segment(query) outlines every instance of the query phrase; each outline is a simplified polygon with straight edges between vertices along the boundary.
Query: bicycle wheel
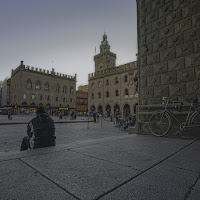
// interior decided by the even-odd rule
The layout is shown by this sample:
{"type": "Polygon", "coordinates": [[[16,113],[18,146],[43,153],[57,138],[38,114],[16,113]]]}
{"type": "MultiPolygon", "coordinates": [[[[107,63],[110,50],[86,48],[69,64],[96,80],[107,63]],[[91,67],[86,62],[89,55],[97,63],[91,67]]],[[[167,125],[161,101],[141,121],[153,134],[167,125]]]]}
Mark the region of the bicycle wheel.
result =
{"type": "Polygon", "coordinates": [[[149,120],[148,127],[149,125],[149,129],[152,134],[156,136],[163,136],[168,133],[169,130],[171,126],[171,121],[170,117],[167,113],[161,112],[157,112],[153,114],[152,114],[149,120]]]}
{"type": "Polygon", "coordinates": [[[197,131],[200,127],[200,112],[197,112],[197,111],[193,113],[191,117],[190,124],[191,127],[196,129],[197,131]]]}

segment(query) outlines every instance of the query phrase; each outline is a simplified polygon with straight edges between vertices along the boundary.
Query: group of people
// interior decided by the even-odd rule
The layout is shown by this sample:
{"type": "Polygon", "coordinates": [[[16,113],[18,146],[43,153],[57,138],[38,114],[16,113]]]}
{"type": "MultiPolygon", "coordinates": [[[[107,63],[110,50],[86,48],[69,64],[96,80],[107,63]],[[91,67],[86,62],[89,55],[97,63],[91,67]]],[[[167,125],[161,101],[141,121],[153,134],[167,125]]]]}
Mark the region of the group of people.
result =
{"type": "Polygon", "coordinates": [[[102,117],[101,113],[97,112],[94,112],[93,115],[94,122],[99,122],[100,118],[101,117],[102,117]]]}

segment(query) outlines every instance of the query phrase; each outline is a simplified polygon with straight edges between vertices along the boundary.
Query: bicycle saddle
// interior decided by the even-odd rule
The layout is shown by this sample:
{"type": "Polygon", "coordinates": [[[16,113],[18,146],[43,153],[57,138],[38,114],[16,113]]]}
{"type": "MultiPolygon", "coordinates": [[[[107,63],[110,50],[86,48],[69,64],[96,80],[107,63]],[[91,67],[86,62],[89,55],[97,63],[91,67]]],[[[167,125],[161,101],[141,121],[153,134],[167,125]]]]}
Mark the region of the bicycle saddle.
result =
{"type": "Polygon", "coordinates": [[[198,102],[198,101],[197,97],[196,99],[186,99],[186,101],[190,103],[194,103],[198,102]]]}

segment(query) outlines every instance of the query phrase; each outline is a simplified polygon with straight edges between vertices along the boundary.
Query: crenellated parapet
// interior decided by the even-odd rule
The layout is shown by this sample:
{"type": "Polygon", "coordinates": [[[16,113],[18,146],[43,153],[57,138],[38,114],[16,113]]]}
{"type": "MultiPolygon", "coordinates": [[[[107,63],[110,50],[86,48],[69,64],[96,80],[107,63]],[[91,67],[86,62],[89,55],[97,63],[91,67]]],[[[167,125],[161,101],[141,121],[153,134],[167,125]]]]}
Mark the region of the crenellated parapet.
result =
{"type": "Polygon", "coordinates": [[[12,73],[11,73],[12,75],[10,76],[13,76],[20,71],[27,71],[40,74],[43,75],[51,76],[53,77],[65,79],[69,79],[77,81],[76,80],[76,73],[75,76],[68,75],[56,72],[55,71],[53,67],[51,71],[49,70],[47,70],[35,67],[29,66],[27,65],[26,67],[23,63],[23,61],[21,61],[21,63],[16,69],[12,69],[12,73]]]}
{"type": "Polygon", "coordinates": [[[100,71],[89,74],[88,73],[88,78],[89,80],[94,78],[98,78],[109,75],[114,75],[116,73],[120,73],[131,70],[137,69],[137,61],[133,61],[135,62],[132,62],[118,66],[114,67],[116,68],[107,69],[100,71]]]}

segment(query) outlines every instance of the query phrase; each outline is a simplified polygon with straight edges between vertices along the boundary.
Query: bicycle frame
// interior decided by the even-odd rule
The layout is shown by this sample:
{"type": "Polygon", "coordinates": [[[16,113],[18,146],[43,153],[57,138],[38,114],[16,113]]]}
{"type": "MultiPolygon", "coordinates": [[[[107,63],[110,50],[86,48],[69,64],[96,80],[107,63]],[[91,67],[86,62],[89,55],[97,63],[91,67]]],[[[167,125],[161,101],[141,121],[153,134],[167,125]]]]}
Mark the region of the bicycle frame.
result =
{"type": "Polygon", "coordinates": [[[170,117],[174,117],[172,118],[174,119],[178,122],[180,126],[183,125],[183,127],[179,129],[182,130],[187,127],[194,127],[189,124],[190,120],[191,115],[192,116],[191,112],[192,114],[192,109],[193,107],[194,111],[196,111],[198,110],[194,107],[194,103],[192,103],[190,104],[190,108],[187,114],[186,121],[182,122],[177,119],[172,112],[170,112],[167,108],[169,104],[169,100],[167,100],[167,102],[163,111],[163,113],[167,113],[170,117]]]}

